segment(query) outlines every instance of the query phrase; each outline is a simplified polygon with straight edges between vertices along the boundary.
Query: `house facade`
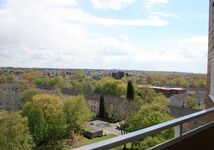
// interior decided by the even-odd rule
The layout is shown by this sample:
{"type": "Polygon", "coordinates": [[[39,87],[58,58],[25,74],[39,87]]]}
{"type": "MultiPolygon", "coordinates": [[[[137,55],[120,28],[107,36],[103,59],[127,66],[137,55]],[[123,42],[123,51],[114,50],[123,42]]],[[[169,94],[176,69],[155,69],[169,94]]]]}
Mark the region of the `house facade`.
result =
{"type": "Polygon", "coordinates": [[[214,105],[214,0],[210,0],[209,13],[209,36],[208,53],[208,61],[207,78],[207,84],[208,92],[207,103],[207,107],[213,107],[214,105]]]}

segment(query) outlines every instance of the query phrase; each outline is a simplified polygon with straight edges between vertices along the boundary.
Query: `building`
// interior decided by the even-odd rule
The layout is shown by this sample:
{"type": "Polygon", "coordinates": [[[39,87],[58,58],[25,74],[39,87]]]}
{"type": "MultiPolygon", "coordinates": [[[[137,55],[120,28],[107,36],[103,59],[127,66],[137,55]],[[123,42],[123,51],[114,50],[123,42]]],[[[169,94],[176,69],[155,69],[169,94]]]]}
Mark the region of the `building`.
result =
{"type": "Polygon", "coordinates": [[[188,96],[195,98],[198,106],[202,106],[200,105],[204,106],[206,97],[206,91],[202,90],[187,90],[186,93],[177,94],[173,95],[169,98],[170,102],[170,106],[180,107],[184,107],[185,101],[188,96]]]}
{"type": "Polygon", "coordinates": [[[8,93],[8,92],[11,93],[11,92],[14,93],[15,92],[16,93],[21,91],[22,87],[22,85],[18,83],[6,83],[4,84],[0,84],[0,90],[1,90],[8,93]]]}
{"type": "Polygon", "coordinates": [[[158,87],[152,86],[154,87],[149,87],[154,90],[158,93],[160,92],[167,96],[170,96],[176,94],[185,94],[186,93],[186,89],[180,88],[176,88],[162,87],[158,87]]]}
{"type": "Polygon", "coordinates": [[[0,84],[0,110],[18,110],[20,103],[21,105],[20,101],[22,94],[22,85],[18,83],[8,83],[4,84],[0,84]]]}
{"type": "Polygon", "coordinates": [[[125,75],[127,78],[128,74],[129,73],[124,73],[123,71],[120,71],[112,73],[112,77],[116,79],[122,79],[125,75]]]}
{"type": "Polygon", "coordinates": [[[89,127],[85,128],[85,131],[84,136],[91,139],[94,138],[103,136],[103,130],[98,129],[92,126],[87,126],[89,127]]]}
{"type": "Polygon", "coordinates": [[[210,4],[209,8],[210,6],[209,13],[209,37],[208,54],[208,60],[207,77],[208,94],[207,103],[207,107],[213,107],[214,105],[214,74],[214,0],[210,0],[210,4]]]}

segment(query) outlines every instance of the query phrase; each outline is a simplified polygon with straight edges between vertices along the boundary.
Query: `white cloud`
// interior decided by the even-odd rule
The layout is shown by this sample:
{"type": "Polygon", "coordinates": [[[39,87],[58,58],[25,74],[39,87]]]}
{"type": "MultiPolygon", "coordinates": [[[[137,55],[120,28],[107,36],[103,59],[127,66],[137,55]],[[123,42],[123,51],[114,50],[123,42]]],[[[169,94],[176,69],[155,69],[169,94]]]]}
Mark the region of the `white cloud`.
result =
{"type": "Polygon", "coordinates": [[[94,16],[82,10],[78,9],[63,9],[59,8],[61,9],[56,9],[52,12],[54,16],[57,16],[64,19],[64,20],[71,21],[75,21],[79,23],[95,24],[100,25],[113,26],[117,25],[115,26],[165,26],[169,23],[165,20],[161,19],[157,16],[152,16],[147,19],[128,19],[110,18],[103,18],[94,16]]]}
{"type": "Polygon", "coordinates": [[[158,16],[167,17],[178,18],[178,16],[172,13],[162,12],[150,12],[150,15],[153,16],[158,16]]]}
{"type": "Polygon", "coordinates": [[[149,9],[157,5],[163,5],[168,4],[169,0],[143,0],[147,9],[148,7],[149,9]]]}
{"type": "Polygon", "coordinates": [[[169,3],[169,0],[143,0],[144,4],[144,6],[147,10],[150,16],[155,16],[160,18],[161,17],[167,17],[178,18],[178,16],[170,12],[165,12],[167,11],[161,12],[163,11],[159,12],[161,11],[156,11],[153,9],[157,7],[155,6],[163,6],[169,3]]]}
{"type": "Polygon", "coordinates": [[[207,55],[208,45],[208,37],[206,36],[195,36],[197,37],[193,37],[182,40],[180,44],[180,49],[183,49],[187,55],[191,55],[193,57],[202,57],[207,55]]]}
{"type": "Polygon", "coordinates": [[[57,6],[61,6],[76,5],[78,1],[79,0],[36,0],[38,1],[42,1],[48,3],[50,6],[51,4],[57,6]]]}
{"type": "Polygon", "coordinates": [[[92,3],[95,8],[100,9],[110,9],[119,10],[133,3],[135,0],[91,0],[92,3]]]}

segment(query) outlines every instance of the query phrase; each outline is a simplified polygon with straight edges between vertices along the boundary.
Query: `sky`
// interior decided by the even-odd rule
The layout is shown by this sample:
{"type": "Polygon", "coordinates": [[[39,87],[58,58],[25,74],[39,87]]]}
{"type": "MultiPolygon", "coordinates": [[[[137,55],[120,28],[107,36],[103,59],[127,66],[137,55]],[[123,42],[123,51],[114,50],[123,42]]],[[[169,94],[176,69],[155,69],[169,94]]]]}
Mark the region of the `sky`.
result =
{"type": "Polygon", "coordinates": [[[0,0],[0,67],[37,67],[60,68],[82,68],[105,69],[116,69],[139,70],[192,72],[199,73],[207,73],[208,31],[208,0],[0,0]]]}

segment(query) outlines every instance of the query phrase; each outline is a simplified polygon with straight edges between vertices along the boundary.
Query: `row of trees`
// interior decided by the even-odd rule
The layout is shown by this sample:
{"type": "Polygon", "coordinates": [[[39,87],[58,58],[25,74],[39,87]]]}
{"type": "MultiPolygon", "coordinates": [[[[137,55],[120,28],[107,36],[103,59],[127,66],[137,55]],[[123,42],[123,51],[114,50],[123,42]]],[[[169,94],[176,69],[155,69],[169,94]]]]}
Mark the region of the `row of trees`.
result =
{"type": "Polygon", "coordinates": [[[22,98],[23,105],[20,112],[4,112],[0,113],[0,149],[15,149],[19,150],[24,149],[31,149],[35,147],[53,142],[60,140],[64,138],[68,138],[72,139],[75,138],[74,135],[83,133],[83,129],[88,121],[94,117],[94,113],[92,113],[85,100],[82,96],[68,97],[64,98],[64,97],[55,96],[47,94],[42,94],[35,90],[30,90],[25,93],[22,98]]]}
{"type": "Polygon", "coordinates": [[[25,84],[32,84],[50,87],[52,87],[56,89],[68,88],[79,91],[85,93],[91,93],[108,95],[115,96],[126,96],[127,85],[125,84],[127,83],[122,80],[117,80],[109,76],[105,76],[102,78],[100,78],[96,76],[91,76],[93,77],[89,80],[84,72],[76,72],[72,74],[72,79],[70,82],[69,80],[65,78],[61,78],[57,77],[51,78],[46,75],[45,75],[38,71],[29,71],[24,73],[21,77],[22,81],[26,81],[25,84]]]}
{"type": "Polygon", "coordinates": [[[16,80],[16,79],[15,75],[11,73],[12,74],[6,73],[2,74],[0,76],[0,84],[9,83],[15,82],[16,80]]]}
{"type": "Polygon", "coordinates": [[[70,97],[63,99],[59,97],[46,94],[38,94],[33,96],[32,100],[27,102],[22,110],[22,115],[28,117],[28,123],[30,131],[37,146],[44,143],[61,139],[64,137],[68,136],[71,131],[81,133],[82,130],[87,121],[93,117],[93,113],[89,109],[87,104],[83,97],[80,96],[76,97],[70,97]]]}
{"type": "MultiPolygon", "coordinates": [[[[148,74],[145,76],[146,82],[146,83],[158,86],[166,86],[173,87],[178,86],[176,87],[191,88],[205,88],[206,86],[206,75],[203,75],[191,74],[183,76],[179,75],[170,75],[152,74],[148,74]]],[[[143,80],[142,78],[141,80],[143,80]]]]}

